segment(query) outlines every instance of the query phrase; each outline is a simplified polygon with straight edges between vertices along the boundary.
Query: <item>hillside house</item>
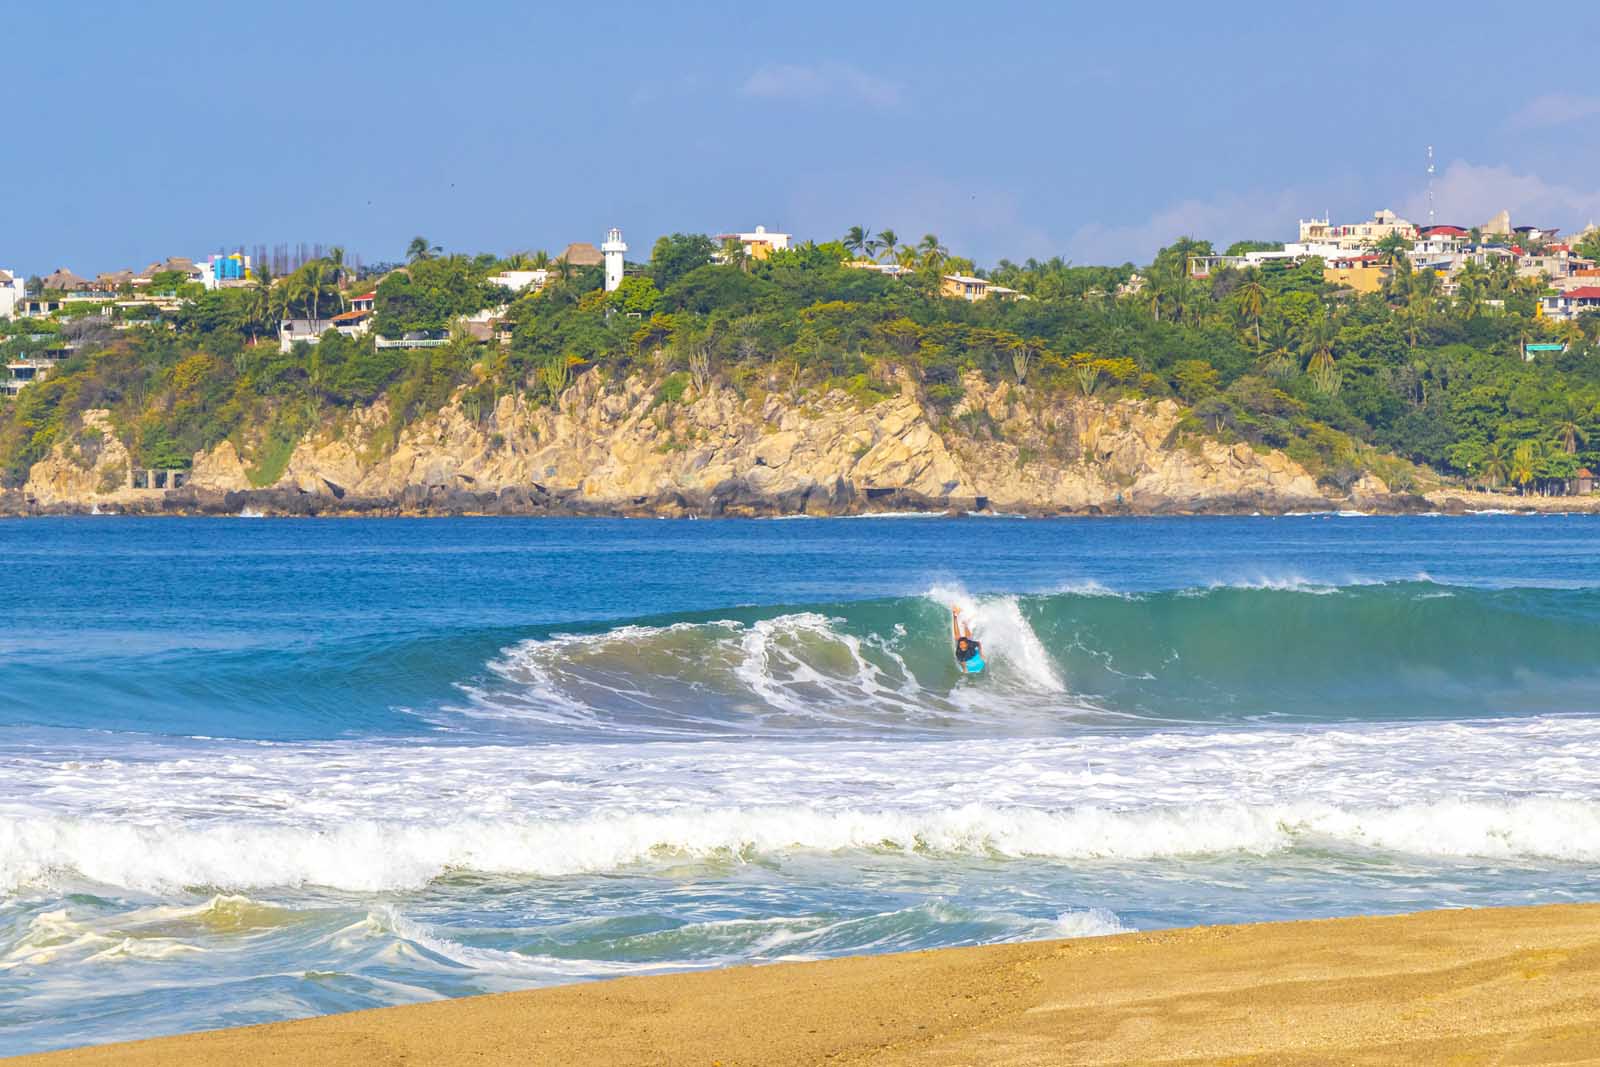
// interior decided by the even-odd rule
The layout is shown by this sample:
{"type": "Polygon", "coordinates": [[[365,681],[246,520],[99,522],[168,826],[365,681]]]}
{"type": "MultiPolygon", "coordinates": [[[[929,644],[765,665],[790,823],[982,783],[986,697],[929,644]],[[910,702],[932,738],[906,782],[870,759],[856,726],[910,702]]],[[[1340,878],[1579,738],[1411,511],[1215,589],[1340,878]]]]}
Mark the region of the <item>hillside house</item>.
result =
{"type": "Polygon", "coordinates": [[[792,234],[767,231],[764,226],[758,225],[754,231],[748,232],[718,234],[715,239],[719,242],[737,241],[741,244],[746,255],[751,259],[764,260],[773,252],[789,249],[792,234]]]}
{"type": "Polygon", "coordinates": [[[1570,321],[1587,312],[1600,312],[1600,286],[1587,286],[1547,295],[1541,298],[1539,310],[1543,317],[1556,321],[1570,321]]]}
{"type": "Polygon", "coordinates": [[[1026,297],[1016,290],[997,285],[986,279],[956,274],[942,276],[940,288],[941,295],[973,302],[989,299],[1009,300],[1026,297]]]}

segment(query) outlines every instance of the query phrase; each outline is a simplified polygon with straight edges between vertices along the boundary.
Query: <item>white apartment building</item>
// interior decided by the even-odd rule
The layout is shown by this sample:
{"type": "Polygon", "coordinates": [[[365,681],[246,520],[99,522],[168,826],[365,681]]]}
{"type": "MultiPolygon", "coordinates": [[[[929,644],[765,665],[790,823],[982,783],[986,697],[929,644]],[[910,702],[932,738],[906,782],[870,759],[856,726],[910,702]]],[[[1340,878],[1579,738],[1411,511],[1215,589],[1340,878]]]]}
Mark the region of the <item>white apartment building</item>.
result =
{"type": "Polygon", "coordinates": [[[18,307],[25,295],[25,280],[15,272],[0,269],[0,318],[14,318],[18,307]]]}

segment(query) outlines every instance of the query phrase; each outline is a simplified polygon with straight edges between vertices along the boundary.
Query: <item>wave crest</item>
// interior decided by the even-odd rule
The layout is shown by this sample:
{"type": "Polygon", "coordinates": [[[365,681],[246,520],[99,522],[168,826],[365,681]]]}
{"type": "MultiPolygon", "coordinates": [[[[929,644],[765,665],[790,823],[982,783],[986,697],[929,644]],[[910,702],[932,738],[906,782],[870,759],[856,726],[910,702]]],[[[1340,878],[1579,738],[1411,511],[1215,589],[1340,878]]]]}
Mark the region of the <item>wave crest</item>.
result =
{"type": "Polygon", "coordinates": [[[312,885],[362,893],[417,889],[451,872],[550,877],[620,871],[657,861],[743,862],[787,853],[869,851],[1008,859],[1140,861],[1223,854],[1265,855],[1300,848],[1368,849],[1431,857],[1525,858],[1589,863],[1600,861],[1600,801],[1534,798],[1511,801],[1444,801],[1388,807],[1349,808],[1313,803],[1172,806],[1132,811],[1092,808],[1053,811],[972,804],[950,809],[909,810],[800,807],[725,807],[517,822],[471,820],[429,825],[368,821],[316,830],[253,824],[147,827],[75,818],[0,820],[0,887],[11,892],[24,885],[74,875],[99,883],[155,893],[204,887],[236,891],[312,885]]]}

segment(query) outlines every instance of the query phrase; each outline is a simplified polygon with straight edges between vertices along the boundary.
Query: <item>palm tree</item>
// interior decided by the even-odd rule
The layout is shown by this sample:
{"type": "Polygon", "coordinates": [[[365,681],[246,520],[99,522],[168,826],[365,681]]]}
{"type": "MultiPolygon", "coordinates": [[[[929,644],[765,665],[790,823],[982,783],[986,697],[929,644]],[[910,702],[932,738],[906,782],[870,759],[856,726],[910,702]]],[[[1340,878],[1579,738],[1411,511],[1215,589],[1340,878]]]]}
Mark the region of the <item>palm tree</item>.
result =
{"type": "Polygon", "coordinates": [[[345,249],[341,246],[332,246],[326,258],[332,274],[332,281],[339,298],[341,311],[346,309],[346,301],[344,291],[348,273],[345,266],[345,249]]]}
{"type": "Polygon", "coordinates": [[[575,269],[574,265],[570,263],[566,256],[562,255],[553,262],[552,267],[562,282],[570,282],[573,276],[575,269]]]}
{"type": "Polygon", "coordinates": [[[721,254],[724,263],[738,267],[742,271],[748,272],[751,257],[745,244],[737,238],[730,238],[723,243],[721,254]]]}
{"type": "Polygon", "coordinates": [[[899,266],[908,269],[913,269],[918,265],[919,255],[915,247],[908,245],[901,245],[895,250],[894,259],[899,266]]]}
{"type": "Polygon", "coordinates": [[[1273,349],[1267,357],[1263,364],[1263,369],[1274,378],[1285,379],[1295,374],[1298,369],[1298,365],[1287,348],[1280,346],[1273,349]]]}
{"type": "Polygon", "coordinates": [[[845,249],[859,256],[867,254],[868,248],[873,242],[873,236],[870,229],[860,226],[852,226],[842,240],[845,249]]]}
{"type": "Polygon", "coordinates": [[[887,253],[892,257],[895,252],[898,239],[896,232],[890,229],[885,229],[878,234],[878,246],[880,254],[887,253]]]}
{"type": "Polygon", "coordinates": [[[948,249],[941,243],[935,234],[925,234],[918,247],[921,254],[922,264],[932,270],[937,270],[949,255],[948,249]]]}
{"type": "Polygon", "coordinates": [[[1330,319],[1325,317],[1318,320],[1307,329],[1303,348],[1312,352],[1306,368],[1321,392],[1332,395],[1340,390],[1340,372],[1333,354],[1333,347],[1337,332],[1337,325],[1330,319]]]}
{"type": "Polygon", "coordinates": [[[1484,474],[1491,486],[1497,486],[1510,479],[1514,449],[1509,440],[1501,439],[1494,442],[1490,447],[1484,467],[1484,474]]]}
{"type": "Polygon", "coordinates": [[[1484,290],[1487,284],[1487,275],[1482,266],[1474,261],[1469,261],[1457,275],[1457,295],[1467,318],[1475,318],[1481,313],[1484,290]]]}
{"type": "Polygon", "coordinates": [[[1409,296],[1412,302],[1421,304],[1425,307],[1431,308],[1431,302],[1437,297],[1439,290],[1439,276],[1437,270],[1427,269],[1417,272],[1414,277],[1412,288],[1409,296]]]}
{"type": "Polygon", "coordinates": [[[252,346],[257,344],[259,332],[266,327],[270,320],[272,307],[270,274],[264,267],[256,272],[252,285],[245,296],[244,307],[247,328],[252,346]]]}
{"type": "Polygon", "coordinates": [[[1526,440],[1517,445],[1512,457],[1510,473],[1512,481],[1516,483],[1521,491],[1526,492],[1527,486],[1536,480],[1538,467],[1543,452],[1542,441],[1526,440]]]}
{"type": "Polygon", "coordinates": [[[1239,302],[1239,307],[1246,317],[1253,321],[1256,343],[1258,350],[1261,344],[1261,319],[1267,303],[1267,296],[1265,288],[1253,273],[1250,278],[1235,291],[1239,302]]]}
{"type": "Polygon", "coordinates": [[[442,252],[442,248],[437,245],[433,245],[424,237],[419,235],[413,238],[408,246],[406,256],[408,262],[413,262],[430,259],[442,252]]]}
{"type": "Polygon", "coordinates": [[[1322,348],[1313,355],[1307,368],[1319,391],[1329,395],[1337,394],[1342,384],[1339,367],[1330,349],[1322,348]]]}
{"type": "Polygon", "coordinates": [[[1568,455],[1576,454],[1579,443],[1588,444],[1589,432],[1582,426],[1580,421],[1586,414],[1580,406],[1569,397],[1565,402],[1562,413],[1554,428],[1554,437],[1568,455]]]}
{"type": "Polygon", "coordinates": [[[311,303],[311,317],[314,321],[320,318],[320,304],[324,290],[329,286],[330,270],[325,261],[312,261],[304,268],[306,272],[305,285],[309,292],[311,303]]]}

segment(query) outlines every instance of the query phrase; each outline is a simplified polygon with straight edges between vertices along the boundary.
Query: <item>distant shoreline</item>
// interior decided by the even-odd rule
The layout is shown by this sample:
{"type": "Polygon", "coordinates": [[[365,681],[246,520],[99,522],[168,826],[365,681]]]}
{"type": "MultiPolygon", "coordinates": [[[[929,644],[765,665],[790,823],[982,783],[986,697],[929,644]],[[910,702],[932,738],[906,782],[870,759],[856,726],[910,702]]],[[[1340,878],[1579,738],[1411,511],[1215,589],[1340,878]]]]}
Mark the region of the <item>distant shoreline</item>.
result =
{"type": "Polygon", "coordinates": [[[1031,519],[1087,519],[1106,518],[1379,516],[1570,515],[1600,514],[1600,497],[1515,497],[1484,493],[1438,491],[1425,495],[1397,495],[1361,500],[1266,501],[1247,499],[1210,500],[1199,506],[1129,504],[1052,509],[1005,505],[974,507],[972,501],[938,501],[901,493],[873,504],[837,509],[795,509],[789,501],[745,497],[731,502],[708,495],[697,499],[680,494],[632,502],[597,502],[579,498],[446,494],[422,499],[344,499],[279,490],[200,494],[179,490],[132,503],[35,505],[14,493],[0,495],[0,519],[66,517],[305,518],[461,518],[468,517],[693,519],[960,518],[1031,519]]]}
{"type": "Polygon", "coordinates": [[[1015,1065],[1258,1062],[1306,1063],[1579,1062],[1600,1047],[1600,904],[1565,904],[1167,930],[1060,941],[1018,943],[630,978],[419,1004],[21,1057],[17,1067],[132,1067],[243,1063],[378,1067],[403,1064],[838,1064],[970,1063],[1015,1065]]]}

